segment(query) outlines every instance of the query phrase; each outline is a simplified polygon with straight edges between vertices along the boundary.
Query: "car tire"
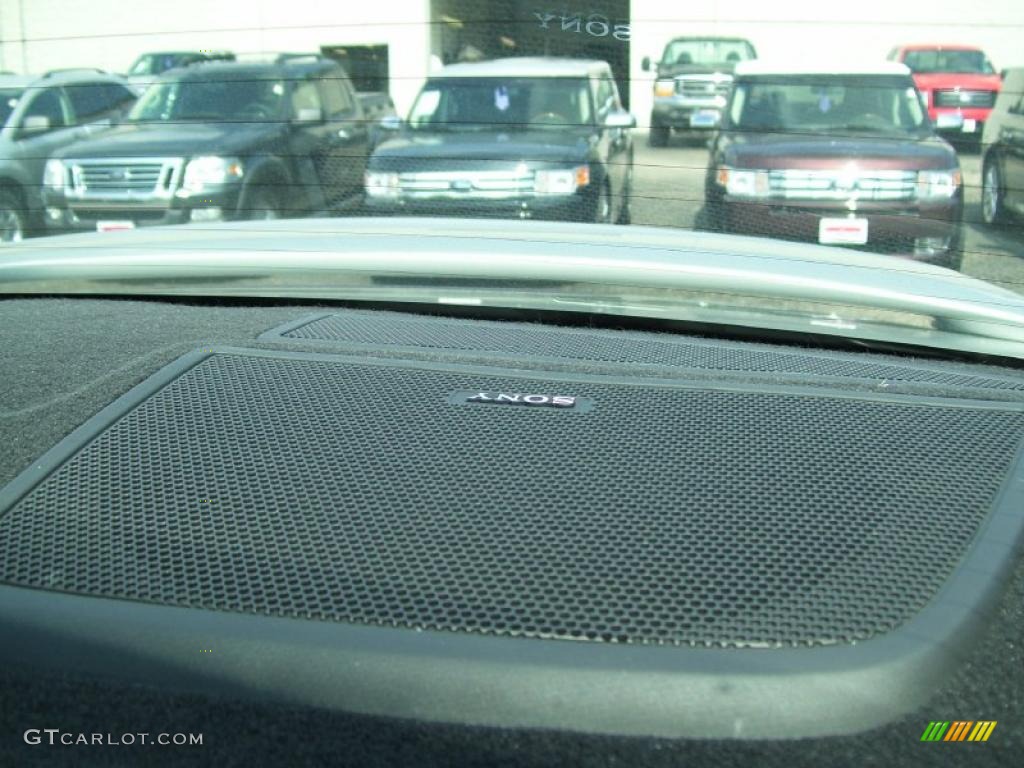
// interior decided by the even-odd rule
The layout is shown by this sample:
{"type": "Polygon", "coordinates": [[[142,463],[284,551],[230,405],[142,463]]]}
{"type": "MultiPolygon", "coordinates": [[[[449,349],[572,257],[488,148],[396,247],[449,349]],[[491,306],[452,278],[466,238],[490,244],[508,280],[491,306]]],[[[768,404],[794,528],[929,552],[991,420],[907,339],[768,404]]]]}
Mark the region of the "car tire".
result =
{"type": "Polygon", "coordinates": [[[28,234],[28,218],[18,195],[8,190],[1,190],[0,195],[0,245],[21,242],[28,234]]]}
{"type": "Polygon", "coordinates": [[[258,189],[249,199],[247,218],[251,220],[272,220],[282,218],[279,196],[274,191],[267,189],[258,189]]]}
{"type": "Polygon", "coordinates": [[[670,134],[670,128],[666,126],[656,125],[651,125],[648,140],[650,147],[664,147],[668,145],[670,134]]]}
{"type": "Polygon", "coordinates": [[[704,205],[697,213],[694,224],[694,229],[698,231],[711,232],[721,232],[725,231],[725,218],[722,202],[707,199],[704,205]]]}
{"type": "Polygon", "coordinates": [[[983,219],[986,224],[994,224],[1005,223],[1009,217],[1003,203],[1003,182],[997,159],[993,158],[985,162],[982,172],[981,210],[983,219]]]}

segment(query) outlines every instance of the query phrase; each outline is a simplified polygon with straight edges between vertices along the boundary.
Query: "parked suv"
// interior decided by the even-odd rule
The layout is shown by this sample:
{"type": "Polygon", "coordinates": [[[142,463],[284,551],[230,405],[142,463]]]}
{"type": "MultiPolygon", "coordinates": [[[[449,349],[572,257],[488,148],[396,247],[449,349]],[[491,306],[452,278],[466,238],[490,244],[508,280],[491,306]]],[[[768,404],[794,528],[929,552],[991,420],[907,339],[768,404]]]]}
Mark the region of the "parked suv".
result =
{"type": "Polygon", "coordinates": [[[1016,216],[1024,215],[1024,68],[1015,68],[1005,72],[1004,86],[984,130],[983,144],[985,149],[982,159],[982,213],[985,222],[991,224],[1006,223],[1016,216]]]}
{"type": "Polygon", "coordinates": [[[705,222],[711,227],[733,233],[756,234],[845,246],[910,257],[954,268],[960,267],[963,195],[961,171],[955,150],[935,133],[907,67],[888,61],[873,67],[841,70],[774,68],[758,61],[737,66],[734,89],[719,133],[714,141],[705,180],[705,222]]]}
{"type": "Polygon", "coordinates": [[[122,116],[136,100],[125,79],[97,70],[53,71],[42,76],[0,75],[0,225],[0,242],[18,241],[43,227],[43,201],[40,193],[46,160],[50,154],[122,116]]]}
{"type": "Polygon", "coordinates": [[[903,63],[910,68],[917,86],[926,102],[930,117],[940,132],[957,143],[977,143],[1002,85],[1001,77],[981,49],[957,45],[914,45],[894,48],[889,55],[889,59],[903,63]]]}
{"type": "Polygon", "coordinates": [[[415,101],[407,121],[373,152],[366,175],[366,205],[375,212],[555,219],[627,223],[630,217],[633,165],[633,145],[630,131],[636,119],[622,108],[609,64],[599,61],[526,57],[447,66],[428,80],[415,101]]]}
{"type": "MultiPolygon", "coordinates": [[[[672,130],[708,132],[718,128],[732,81],[732,72],[739,62],[758,58],[755,49],[749,41],[741,38],[714,37],[678,37],[669,42],[656,66],[657,76],[654,86],[654,99],[650,123],[649,144],[660,148],[668,143],[672,130]]],[[[651,61],[646,56],[641,64],[644,71],[651,70],[651,61]]]]}
{"type": "Polygon", "coordinates": [[[264,63],[213,62],[170,71],[145,92],[121,126],[61,150],[47,164],[44,183],[49,225],[55,230],[119,229],[143,225],[254,218],[270,218],[325,210],[361,192],[368,148],[367,128],[358,99],[341,65],[316,55],[289,55],[264,63]]]}

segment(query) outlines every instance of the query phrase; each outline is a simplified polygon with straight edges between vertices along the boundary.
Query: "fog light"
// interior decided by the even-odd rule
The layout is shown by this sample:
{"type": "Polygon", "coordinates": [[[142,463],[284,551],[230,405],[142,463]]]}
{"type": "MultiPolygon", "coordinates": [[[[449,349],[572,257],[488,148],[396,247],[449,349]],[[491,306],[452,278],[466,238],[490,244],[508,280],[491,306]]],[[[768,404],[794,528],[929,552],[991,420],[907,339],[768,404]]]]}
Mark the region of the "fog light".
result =
{"type": "Polygon", "coordinates": [[[922,256],[930,256],[942,254],[949,249],[951,238],[947,237],[925,237],[914,239],[914,254],[922,256]]]}
{"type": "Polygon", "coordinates": [[[223,217],[223,210],[219,207],[210,207],[208,208],[200,208],[192,210],[190,216],[191,221],[195,222],[212,221],[220,221],[223,217]]]}
{"type": "Polygon", "coordinates": [[[62,210],[56,207],[46,207],[46,214],[49,219],[53,221],[57,221],[61,218],[62,210]]]}

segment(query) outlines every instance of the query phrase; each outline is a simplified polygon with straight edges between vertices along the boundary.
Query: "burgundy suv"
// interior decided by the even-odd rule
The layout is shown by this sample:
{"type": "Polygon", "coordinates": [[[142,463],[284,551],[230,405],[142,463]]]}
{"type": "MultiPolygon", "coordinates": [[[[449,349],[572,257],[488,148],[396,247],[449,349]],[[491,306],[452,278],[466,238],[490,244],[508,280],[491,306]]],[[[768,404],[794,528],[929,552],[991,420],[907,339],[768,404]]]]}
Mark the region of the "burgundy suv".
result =
{"type": "Polygon", "coordinates": [[[713,144],[705,181],[705,217],[709,227],[729,232],[817,242],[909,257],[958,269],[961,261],[963,191],[960,166],[954,149],[935,132],[907,66],[887,62],[865,69],[838,71],[779,69],[757,60],[737,65],[734,85],[720,131],[713,144]]]}

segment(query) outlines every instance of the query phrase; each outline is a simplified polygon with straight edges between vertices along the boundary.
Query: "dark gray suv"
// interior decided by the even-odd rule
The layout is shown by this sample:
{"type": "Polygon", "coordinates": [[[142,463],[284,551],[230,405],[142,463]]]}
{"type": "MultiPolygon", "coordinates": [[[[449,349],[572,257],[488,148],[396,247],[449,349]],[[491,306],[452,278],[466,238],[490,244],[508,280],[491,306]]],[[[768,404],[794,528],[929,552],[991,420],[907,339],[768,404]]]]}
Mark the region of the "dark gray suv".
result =
{"type": "Polygon", "coordinates": [[[44,210],[41,193],[45,164],[51,154],[119,118],[137,99],[124,78],[97,70],[67,70],[32,76],[0,75],[0,217],[0,242],[16,242],[43,227],[44,210]]]}
{"type": "Polygon", "coordinates": [[[1024,67],[1005,71],[1002,90],[985,126],[983,135],[982,182],[982,213],[986,224],[1005,224],[1015,217],[1024,216],[1024,67]]]}

